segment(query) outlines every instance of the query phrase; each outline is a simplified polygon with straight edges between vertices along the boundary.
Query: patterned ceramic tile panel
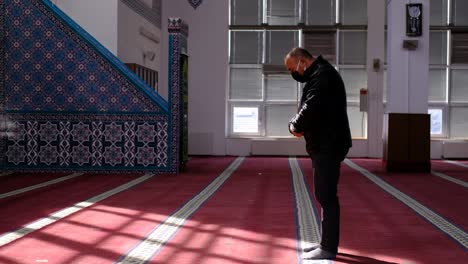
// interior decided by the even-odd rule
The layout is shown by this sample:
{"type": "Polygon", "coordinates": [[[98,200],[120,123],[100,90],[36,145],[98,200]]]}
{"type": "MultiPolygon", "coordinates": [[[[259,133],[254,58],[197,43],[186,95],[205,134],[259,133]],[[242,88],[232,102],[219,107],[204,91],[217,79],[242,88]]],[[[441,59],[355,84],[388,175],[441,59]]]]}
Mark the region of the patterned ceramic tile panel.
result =
{"type": "Polygon", "coordinates": [[[174,147],[172,150],[172,164],[176,164],[175,169],[179,169],[180,156],[179,158],[180,150],[180,127],[181,101],[181,85],[180,80],[181,76],[180,61],[180,57],[182,53],[182,50],[187,50],[187,43],[186,39],[188,35],[188,27],[182,19],[178,18],[169,18],[168,21],[169,43],[169,87],[170,99],[169,104],[173,114],[171,122],[171,131],[172,135],[178,135],[171,138],[171,143],[174,147]]]}
{"type": "Polygon", "coordinates": [[[143,115],[139,116],[129,115],[102,115],[98,116],[82,115],[73,115],[66,116],[50,114],[12,114],[7,117],[13,121],[13,125],[8,129],[6,160],[10,166],[20,166],[24,168],[54,167],[59,168],[76,168],[96,170],[112,170],[125,168],[131,170],[169,170],[168,151],[168,121],[166,116],[143,115]]]}
{"type": "MultiPolygon", "coordinates": [[[[4,46],[0,43],[0,153],[5,153],[6,151],[5,146],[5,142],[4,138],[6,135],[6,119],[3,113],[4,113],[4,71],[5,67],[4,60],[4,46]]],[[[0,39],[3,39],[4,33],[4,1],[0,1],[0,39]]],[[[0,154],[0,166],[4,163],[2,158],[3,154],[0,154]]]]}
{"type": "Polygon", "coordinates": [[[202,0],[188,0],[188,1],[192,7],[196,9],[200,4],[201,6],[202,0]]]}
{"type": "Polygon", "coordinates": [[[12,111],[54,111],[77,112],[159,112],[160,108],[108,62],[92,47],[38,0],[5,0],[5,62],[7,66],[5,74],[6,102],[6,109],[12,111]]]}

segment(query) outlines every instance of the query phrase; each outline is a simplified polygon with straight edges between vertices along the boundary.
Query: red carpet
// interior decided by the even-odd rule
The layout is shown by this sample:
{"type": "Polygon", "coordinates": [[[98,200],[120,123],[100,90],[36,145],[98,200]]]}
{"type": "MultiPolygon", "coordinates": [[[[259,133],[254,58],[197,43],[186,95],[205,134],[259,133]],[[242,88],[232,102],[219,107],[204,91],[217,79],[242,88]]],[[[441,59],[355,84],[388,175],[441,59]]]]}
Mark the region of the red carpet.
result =
{"type": "MultiPolygon", "coordinates": [[[[0,248],[0,255],[8,256],[8,260],[24,263],[35,263],[39,260],[46,260],[50,263],[111,263],[115,261],[143,237],[156,225],[163,220],[194,194],[202,189],[220,173],[233,159],[229,158],[200,158],[189,161],[187,172],[180,175],[160,175],[131,189],[111,197],[98,204],[79,212],[37,232],[31,234],[20,240],[0,248]],[[28,254],[24,254],[24,248],[28,248],[28,254]]],[[[113,179],[114,175],[109,175],[104,179],[113,179]]],[[[0,262],[4,260],[0,256],[0,262]]]]}
{"type": "Polygon", "coordinates": [[[203,207],[188,220],[186,224],[150,263],[173,263],[182,264],[195,263],[199,264],[232,263],[258,263],[273,264],[296,263],[295,224],[294,219],[293,196],[291,186],[291,179],[287,158],[248,158],[203,207]]]}
{"type": "MultiPolygon", "coordinates": [[[[249,157],[199,209],[193,213],[179,230],[152,259],[150,263],[184,264],[188,263],[219,264],[278,264],[301,263],[297,256],[295,211],[290,170],[288,164],[288,158],[249,157]]],[[[129,251],[160,224],[216,179],[233,161],[234,157],[197,157],[189,161],[186,172],[179,175],[159,175],[130,189],[117,194],[0,248],[0,263],[12,264],[41,263],[113,263],[129,251]]],[[[343,164],[339,190],[342,211],[341,240],[338,258],[334,263],[358,264],[403,264],[468,263],[468,251],[409,208],[358,172],[343,164]]],[[[126,183],[142,174],[88,174],[48,187],[0,200],[0,233],[10,231],[59,210],[126,183]]],[[[430,174],[403,174],[393,175],[382,173],[379,161],[371,160],[353,160],[358,164],[380,175],[387,182],[463,228],[467,226],[465,205],[468,195],[464,188],[430,174]]],[[[299,162],[312,195],[312,167],[309,158],[300,158],[299,162]]],[[[448,167],[445,171],[442,163],[440,171],[447,174],[452,171],[464,172],[464,168],[448,167]]],[[[18,188],[27,187],[23,183],[11,181],[8,188],[18,188]]],[[[29,176],[24,178],[29,185],[39,183],[29,176]]]]}
{"type": "Polygon", "coordinates": [[[383,171],[381,164],[381,160],[367,160],[354,160],[355,163],[377,175],[390,184],[440,215],[449,221],[465,230],[468,230],[468,213],[466,203],[459,201],[465,201],[468,196],[468,189],[446,180],[431,174],[421,173],[387,173],[383,171]]]}
{"type": "Polygon", "coordinates": [[[56,211],[73,205],[78,202],[82,201],[120,185],[136,177],[135,175],[123,174],[121,175],[117,174],[113,175],[103,174],[87,174],[63,182],[8,198],[0,200],[0,210],[1,214],[0,221],[0,234],[14,230],[37,219],[42,218],[56,211]]]}
{"type": "Polygon", "coordinates": [[[461,167],[453,164],[438,160],[436,160],[431,162],[432,168],[435,171],[443,173],[449,176],[463,181],[468,182],[468,168],[461,167]]]}
{"type": "MultiPolygon", "coordinates": [[[[341,236],[339,254],[335,263],[364,263],[368,264],[409,263],[427,264],[432,263],[461,263],[468,258],[466,251],[460,246],[443,234],[405,205],[391,196],[358,172],[343,164],[339,187],[339,194],[341,206],[341,236]]],[[[302,166],[306,175],[312,173],[311,166],[302,166]]]]}
{"type": "Polygon", "coordinates": [[[0,194],[5,193],[19,189],[45,182],[58,178],[68,175],[73,173],[15,173],[10,175],[0,177],[0,194]]]}

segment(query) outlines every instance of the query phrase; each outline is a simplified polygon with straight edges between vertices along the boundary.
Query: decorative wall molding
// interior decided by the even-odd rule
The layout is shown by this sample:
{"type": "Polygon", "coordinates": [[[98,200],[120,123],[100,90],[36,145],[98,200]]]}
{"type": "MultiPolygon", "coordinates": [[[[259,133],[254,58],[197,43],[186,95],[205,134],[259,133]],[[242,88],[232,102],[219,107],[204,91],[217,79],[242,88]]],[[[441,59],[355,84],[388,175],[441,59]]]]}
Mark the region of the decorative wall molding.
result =
{"type": "Polygon", "coordinates": [[[191,6],[195,9],[200,5],[201,5],[203,0],[188,0],[191,6]]]}
{"type": "MultiPolygon", "coordinates": [[[[5,30],[4,26],[5,18],[4,16],[5,12],[5,8],[4,1],[2,0],[0,2],[0,153],[6,153],[6,141],[5,141],[7,125],[7,121],[6,117],[4,113],[5,97],[5,86],[4,80],[5,75],[4,52],[4,47],[5,43],[4,34],[5,30]]],[[[4,158],[2,154],[0,154],[0,167],[5,163],[4,158]]]]}
{"type": "Polygon", "coordinates": [[[168,19],[168,32],[171,33],[179,33],[185,36],[186,38],[189,35],[188,26],[181,18],[176,18],[172,17],[168,19]]]}
{"type": "Polygon", "coordinates": [[[157,44],[161,43],[159,37],[154,34],[149,30],[142,26],[139,29],[139,34],[143,36],[157,44]]]}
{"type": "Polygon", "coordinates": [[[151,8],[140,0],[119,0],[123,3],[141,16],[143,17],[155,26],[160,29],[161,29],[161,15],[162,11],[161,6],[161,0],[153,0],[153,7],[151,8]]]}
{"type": "Polygon", "coordinates": [[[168,23],[169,41],[168,68],[169,98],[169,104],[171,108],[172,118],[170,125],[172,135],[177,137],[177,139],[173,137],[172,140],[172,163],[177,165],[177,170],[180,163],[180,134],[181,106],[181,75],[182,75],[180,62],[181,54],[187,50],[188,25],[180,18],[169,18],[168,23]]]}
{"type": "Polygon", "coordinates": [[[7,168],[38,169],[49,167],[62,170],[112,171],[119,170],[145,171],[149,170],[156,171],[170,171],[170,165],[168,159],[168,117],[163,115],[102,115],[40,114],[7,114],[8,119],[13,120],[13,125],[8,130],[6,158],[7,168]]]}
{"type": "MultiPolygon", "coordinates": [[[[5,60],[4,62],[5,56],[4,50],[5,40],[5,24],[4,11],[5,13],[4,5],[4,1],[0,1],[0,116],[3,112],[4,111],[5,99],[5,85],[4,81],[5,73],[5,60]]],[[[0,117],[0,123],[4,119],[0,117]]]]}

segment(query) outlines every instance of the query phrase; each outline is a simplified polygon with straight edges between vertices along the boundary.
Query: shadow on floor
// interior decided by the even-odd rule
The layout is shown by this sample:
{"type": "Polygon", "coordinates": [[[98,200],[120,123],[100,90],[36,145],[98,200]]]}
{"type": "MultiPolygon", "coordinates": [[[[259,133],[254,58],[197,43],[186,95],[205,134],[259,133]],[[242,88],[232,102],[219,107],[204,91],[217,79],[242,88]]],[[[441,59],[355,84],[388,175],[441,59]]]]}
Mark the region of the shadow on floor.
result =
{"type": "Polygon", "coordinates": [[[338,253],[336,257],[335,261],[344,263],[349,264],[397,264],[399,263],[382,261],[379,260],[367,257],[354,255],[342,253],[338,253]]]}

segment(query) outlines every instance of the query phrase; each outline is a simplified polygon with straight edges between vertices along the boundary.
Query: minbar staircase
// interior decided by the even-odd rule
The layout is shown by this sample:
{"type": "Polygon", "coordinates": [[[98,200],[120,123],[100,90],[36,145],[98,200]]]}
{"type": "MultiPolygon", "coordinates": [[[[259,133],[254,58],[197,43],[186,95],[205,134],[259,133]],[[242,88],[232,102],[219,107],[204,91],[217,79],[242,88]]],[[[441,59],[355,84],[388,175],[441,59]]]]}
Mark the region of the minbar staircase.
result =
{"type": "MultiPolygon", "coordinates": [[[[117,58],[48,0],[0,0],[0,111],[3,130],[0,142],[0,168],[5,170],[116,171],[148,171],[156,173],[178,172],[179,162],[179,137],[172,120],[180,115],[159,94],[136,75],[117,58]]],[[[170,98],[171,104],[178,103],[179,98],[170,98]]]]}

